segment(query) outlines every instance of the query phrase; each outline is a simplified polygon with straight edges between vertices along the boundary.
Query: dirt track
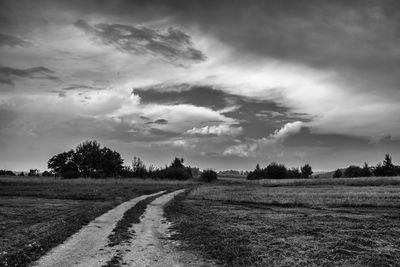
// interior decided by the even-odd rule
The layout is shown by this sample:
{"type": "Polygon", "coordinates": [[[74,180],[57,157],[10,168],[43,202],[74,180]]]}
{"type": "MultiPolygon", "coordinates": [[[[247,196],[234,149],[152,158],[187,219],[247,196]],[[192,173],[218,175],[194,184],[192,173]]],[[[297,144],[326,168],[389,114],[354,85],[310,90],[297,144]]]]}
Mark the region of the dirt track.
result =
{"type": "Polygon", "coordinates": [[[184,190],[179,190],[174,192],[160,196],[149,205],[141,218],[141,222],[135,225],[130,229],[135,231],[134,237],[128,242],[112,247],[108,247],[108,236],[112,231],[125,212],[140,201],[148,197],[162,194],[164,191],[149,195],[142,196],[123,203],[117,207],[97,218],[63,243],[52,250],[36,262],[33,266],[44,267],[51,267],[55,266],[62,267],[73,266],[92,267],[99,267],[104,265],[112,259],[118,259],[121,266],[213,266],[213,263],[207,262],[193,254],[178,252],[174,244],[166,238],[171,234],[168,229],[170,225],[163,216],[163,206],[175,196],[184,190]]]}

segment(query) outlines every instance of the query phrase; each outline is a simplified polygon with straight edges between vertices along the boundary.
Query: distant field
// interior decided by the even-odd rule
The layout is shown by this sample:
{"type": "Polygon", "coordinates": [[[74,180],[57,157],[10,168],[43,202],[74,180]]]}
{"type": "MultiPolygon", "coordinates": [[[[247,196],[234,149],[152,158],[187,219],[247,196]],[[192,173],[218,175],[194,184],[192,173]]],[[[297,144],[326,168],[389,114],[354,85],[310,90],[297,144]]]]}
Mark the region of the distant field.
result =
{"type": "Polygon", "coordinates": [[[25,266],[37,259],[47,251],[64,240],[83,226],[95,218],[124,201],[141,195],[163,190],[171,190],[190,186],[197,183],[190,181],[161,181],[134,179],[89,179],[57,180],[53,178],[31,177],[0,177],[0,266],[25,266]]]}
{"type": "Polygon", "coordinates": [[[220,177],[221,181],[234,182],[242,182],[247,184],[251,184],[274,187],[275,186],[307,186],[330,185],[360,186],[371,186],[394,185],[400,185],[400,176],[390,177],[367,177],[345,178],[319,178],[297,179],[273,179],[251,180],[242,179],[230,177],[220,177]]]}
{"type": "Polygon", "coordinates": [[[311,183],[311,179],[305,180],[300,185],[298,181],[282,180],[278,182],[239,183],[204,185],[193,190],[188,194],[177,197],[167,208],[167,217],[174,222],[178,233],[175,237],[186,241],[183,249],[201,250],[206,256],[219,261],[222,265],[231,266],[400,266],[400,186],[397,178],[363,178],[352,181],[344,179],[332,181],[318,180],[319,184],[311,183]]]}

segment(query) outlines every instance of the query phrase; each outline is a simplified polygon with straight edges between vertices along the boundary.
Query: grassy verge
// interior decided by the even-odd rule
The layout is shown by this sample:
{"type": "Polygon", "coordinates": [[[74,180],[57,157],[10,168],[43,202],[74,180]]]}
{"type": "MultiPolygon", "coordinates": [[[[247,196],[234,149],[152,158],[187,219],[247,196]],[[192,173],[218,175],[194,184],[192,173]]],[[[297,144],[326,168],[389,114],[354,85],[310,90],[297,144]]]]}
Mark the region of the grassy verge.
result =
{"type": "Polygon", "coordinates": [[[108,245],[112,247],[122,243],[127,242],[132,238],[134,233],[129,231],[129,228],[134,224],[140,223],[140,218],[143,214],[150,203],[161,195],[157,195],[155,196],[149,197],[143,200],[138,202],[135,206],[131,208],[124,213],[123,217],[117,224],[108,238],[109,240],[108,245]]]}
{"type": "MultiPolygon", "coordinates": [[[[337,200],[337,192],[345,190],[341,187],[326,189],[323,201],[307,200],[308,188],[288,187],[286,197],[298,195],[298,204],[306,204],[305,206],[265,205],[261,196],[268,197],[277,204],[288,203],[281,195],[269,196],[272,190],[262,194],[259,190],[267,190],[268,188],[256,188],[250,187],[242,194],[244,187],[210,186],[203,186],[185,195],[179,195],[166,208],[166,217],[173,222],[177,234],[173,237],[184,241],[183,249],[198,251],[226,266],[397,266],[400,262],[400,207],[379,205],[380,206],[362,207],[337,200]],[[329,199],[336,204],[334,208],[329,206],[329,199]],[[237,195],[241,198],[242,202],[237,202],[237,195]],[[252,198],[254,191],[259,197],[252,198]]],[[[376,191],[371,190],[364,192],[365,187],[353,188],[351,190],[370,196],[372,203],[380,199],[379,195],[384,195],[384,188],[375,187],[376,191]]],[[[390,196],[393,201],[399,198],[399,194],[390,196]]]]}
{"type": "Polygon", "coordinates": [[[48,179],[28,179],[9,178],[0,180],[0,266],[27,266],[52,248],[60,243],[94,219],[124,201],[144,194],[148,194],[163,190],[173,190],[192,185],[187,182],[180,183],[167,181],[163,182],[159,181],[115,181],[111,179],[106,181],[95,181],[91,182],[84,180],[71,181],[48,179]]]}

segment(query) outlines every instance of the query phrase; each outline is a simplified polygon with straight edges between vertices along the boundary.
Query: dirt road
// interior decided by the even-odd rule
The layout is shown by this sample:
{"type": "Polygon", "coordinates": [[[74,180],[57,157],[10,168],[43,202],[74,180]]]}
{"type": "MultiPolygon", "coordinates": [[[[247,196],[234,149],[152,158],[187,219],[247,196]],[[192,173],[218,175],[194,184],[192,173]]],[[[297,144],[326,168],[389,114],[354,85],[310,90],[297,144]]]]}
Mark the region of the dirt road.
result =
{"type": "Polygon", "coordinates": [[[187,253],[179,252],[176,248],[176,244],[172,243],[168,238],[171,234],[169,230],[170,223],[163,217],[163,206],[175,196],[184,190],[179,190],[163,195],[164,191],[153,194],[141,196],[126,202],[113,209],[99,217],[72,236],[62,244],[52,250],[36,262],[33,266],[42,267],[51,267],[55,266],[62,267],[72,266],[91,267],[98,267],[107,265],[111,260],[115,265],[108,266],[215,266],[212,262],[206,261],[191,253],[187,253]],[[108,246],[108,237],[125,212],[143,199],[160,194],[161,196],[149,204],[145,212],[142,216],[140,224],[134,224],[130,231],[134,231],[134,237],[128,242],[112,247],[108,246]]]}

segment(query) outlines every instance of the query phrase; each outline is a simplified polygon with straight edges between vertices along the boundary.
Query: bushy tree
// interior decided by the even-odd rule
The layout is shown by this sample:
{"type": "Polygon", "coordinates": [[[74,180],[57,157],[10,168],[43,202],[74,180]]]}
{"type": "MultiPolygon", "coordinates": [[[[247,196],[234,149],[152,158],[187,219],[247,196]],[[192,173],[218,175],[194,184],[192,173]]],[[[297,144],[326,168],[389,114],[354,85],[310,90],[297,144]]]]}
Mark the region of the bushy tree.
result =
{"type": "Polygon", "coordinates": [[[343,173],[342,175],[342,170],[341,169],[337,169],[333,174],[333,178],[338,178],[342,177],[343,173]]]}
{"type": "Polygon", "coordinates": [[[208,170],[204,170],[201,174],[200,176],[201,180],[205,181],[206,182],[211,182],[216,181],[218,177],[216,172],[210,169],[208,170]]]}
{"type": "Polygon", "coordinates": [[[109,148],[103,147],[99,152],[99,165],[94,164],[96,167],[96,172],[100,172],[102,177],[114,177],[118,175],[122,169],[123,160],[118,152],[110,150],[109,148]]]}
{"type": "Polygon", "coordinates": [[[16,176],[15,173],[10,170],[0,170],[0,175],[11,176],[16,176]]]}
{"type": "Polygon", "coordinates": [[[73,161],[77,164],[79,171],[83,177],[88,177],[96,173],[100,169],[101,153],[100,144],[96,140],[92,141],[86,141],[76,147],[75,152],[73,156],[73,161]]]}
{"type": "Polygon", "coordinates": [[[343,173],[343,177],[362,177],[363,172],[361,167],[353,165],[351,165],[345,169],[343,173]]]}
{"type": "Polygon", "coordinates": [[[48,168],[53,170],[56,176],[60,175],[58,176],[64,177],[67,172],[69,177],[74,176],[79,177],[79,172],[78,167],[74,160],[74,150],[70,150],[66,152],[63,152],[52,157],[48,162],[48,168]]]}
{"type": "Polygon", "coordinates": [[[364,162],[364,164],[361,170],[361,176],[364,177],[368,177],[372,176],[372,172],[370,167],[368,166],[367,162],[364,162]]]}
{"type": "Polygon", "coordinates": [[[291,167],[293,168],[288,169],[287,172],[286,178],[294,179],[295,178],[301,178],[301,173],[299,169],[300,168],[291,167]]]}
{"type": "Polygon", "coordinates": [[[190,168],[188,168],[183,165],[185,159],[176,157],[175,158],[171,163],[169,167],[167,167],[165,172],[166,178],[170,179],[185,180],[192,178],[192,174],[190,168]]]}
{"type": "Polygon", "coordinates": [[[30,169],[28,175],[29,176],[39,176],[39,170],[37,169],[30,169]]]}
{"type": "Polygon", "coordinates": [[[390,154],[386,154],[385,157],[384,161],[382,163],[378,163],[378,165],[374,168],[373,173],[376,176],[391,176],[398,175],[400,174],[398,171],[399,168],[392,163],[392,156],[391,158],[390,154]]]}
{"type": "Polygon", "coordinates": [[[60,175],[65,178],[76,178],[80,176],[97,178],[102,177],[115,176],[119,175],[122,170],[123,161],[119,153],[110,149],[105,147],[101,148],[99,143],[96,141],[86,141],[76,147],[76,151],[72,150],[55,155],[48,162],[48,168],[53,170],[55,173],[60,175]]]}
{"type": "Polygon", "coordinates": [[[245,179],[250,180],[267,179],[267,178],[266,174],[265,169],[261,169],[259,164],[257,164],[254,171],[250,171],[245,179]]]}
{"type": "Polygon", "coordinates": [[[271,162],[267,167],[265,171],[266,171],[266,175],[268,179],[282,179],[286,178],[287,174],[287,170],[285,166],[283,164],[279,164],[275,162],[271,162]]]}
{"type": "Polygon", "coordinates": [[[301,174],[302,178],[309,178],[313,173],[312,168],[309,164],[305,164],[305,165],[301,167],[301,174]]]}

